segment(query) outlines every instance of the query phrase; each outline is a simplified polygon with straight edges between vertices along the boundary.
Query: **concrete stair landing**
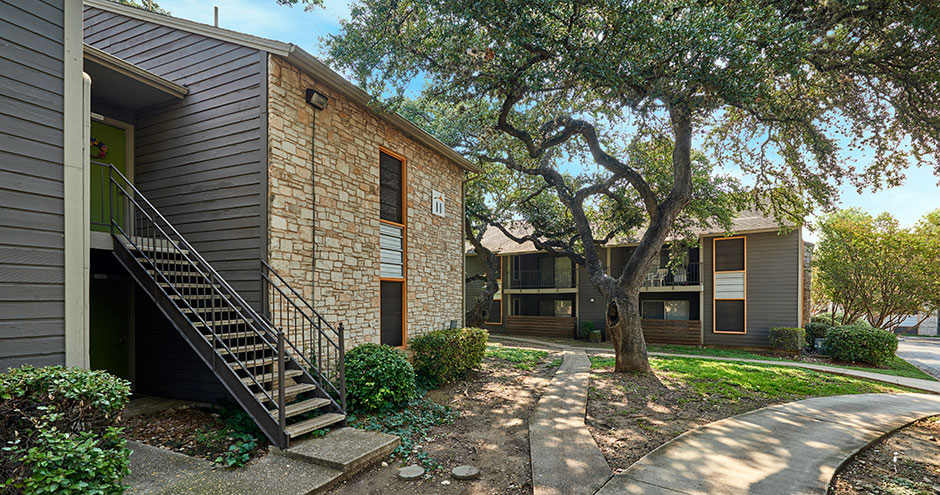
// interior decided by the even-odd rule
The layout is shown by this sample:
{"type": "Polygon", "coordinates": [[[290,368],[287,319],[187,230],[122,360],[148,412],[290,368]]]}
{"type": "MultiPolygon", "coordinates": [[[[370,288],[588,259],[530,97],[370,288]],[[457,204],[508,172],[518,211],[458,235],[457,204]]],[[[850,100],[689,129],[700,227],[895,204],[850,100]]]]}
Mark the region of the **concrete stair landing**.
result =
{"type": "Polygon", "coordinates": [[[130,488],[127,493],[172,495],[181,494],[224,495],[240,493],[258,493],[268,495],[304,495],[322,493],[383,459],[399,445],[400,439],[396,436],[344,427],[334,430],[322,437],[294,441],[291,448],[283,451],[272,446],[268,455],[240,469],[232,470],[215,468],[210,462],[170,451],[129,441],[128,446],[133,452],[131,456],[131,474],[123,480],[130,488]]]}

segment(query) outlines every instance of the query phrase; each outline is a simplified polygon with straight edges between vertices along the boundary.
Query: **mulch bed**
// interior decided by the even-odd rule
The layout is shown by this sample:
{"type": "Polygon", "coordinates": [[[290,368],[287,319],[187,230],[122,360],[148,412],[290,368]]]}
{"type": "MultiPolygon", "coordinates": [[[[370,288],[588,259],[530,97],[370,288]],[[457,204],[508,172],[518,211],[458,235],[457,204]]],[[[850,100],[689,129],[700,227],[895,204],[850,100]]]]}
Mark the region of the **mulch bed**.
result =
{"type": "Polygon", "coordinates": [[[558,354],[549,354],[530,370],[517,369],[511,363],[490,357],[485,358],[479,370],[473,371],[468,379],[428,393],[428,399],[459,411],[460,415],[453,423],[431,427],[428,441],[414,448],[441,466],[441,470],[431,470],[426,478],[418,481],[403,481],[396,479],[401,463],[396,459],[387,459],[385,463],[368,470],[335,488],[331,493],[354,494],[528,494],[532,492],[527,420],[545,387],[554,375],[558,354]],[[451,478],[449,470],[464,463],[480,468],[480,478],[474,481],[458,481],[451,478]]]}
{"type": "Polygon", "coordinates": [[[766,399],[744,397],[733,402],[702,400],[701,396],[683,382],[654,374],[650,375],[637,375],[617,373],[605,370],[593,370],[587,409],[586,423],[608,462],[615,473],[621,472],[649,452],[690,429],[732,416],[780,402],[766,399]]]}
{"type": "Polygon", "coordinates": [[[940,416],[916,422],[880,440],[861,452],[837,473],[830,486],[829,493],[835,495],[852,495],[871,494],[894,495],[934,495],[940,493],[940,416]]]}
{"type": "MultiPolygon", "coordinates": [[[[127,439],[189,455],[195,457],[212,460],[225,453],[231,444],[227,436],[231,430],[224,422],[218,409],[211,407],[182,407],[150,414],[138,416],[122,420],[121,424],[124,428],[127,439]]],[[[268,446],[262,437],[255,455],[264,451],[268,446]]]]}

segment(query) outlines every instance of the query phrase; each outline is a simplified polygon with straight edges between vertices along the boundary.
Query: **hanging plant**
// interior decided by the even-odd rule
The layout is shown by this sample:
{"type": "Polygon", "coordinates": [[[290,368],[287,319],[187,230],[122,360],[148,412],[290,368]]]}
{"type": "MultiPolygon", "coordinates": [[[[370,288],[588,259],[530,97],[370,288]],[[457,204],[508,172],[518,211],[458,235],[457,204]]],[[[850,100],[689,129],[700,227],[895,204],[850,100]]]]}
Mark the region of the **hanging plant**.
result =
{"type": "Polygon", "coordinates": [[[105,158],[108,149],[107,145],[96,138],[92,137],[90,141],[91,149],[91,158],[97,158],[101,159],[105,158]],[[97,154],[94,149],[94,148],[98,148],[97,154]]]}

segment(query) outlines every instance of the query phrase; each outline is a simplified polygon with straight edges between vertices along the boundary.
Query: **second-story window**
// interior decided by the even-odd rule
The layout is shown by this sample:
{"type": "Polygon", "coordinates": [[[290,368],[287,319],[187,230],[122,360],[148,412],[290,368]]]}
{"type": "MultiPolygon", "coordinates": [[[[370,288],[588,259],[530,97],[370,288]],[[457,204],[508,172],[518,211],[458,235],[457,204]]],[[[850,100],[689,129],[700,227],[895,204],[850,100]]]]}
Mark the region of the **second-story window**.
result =
{"type": "Polygon", "coordinates": [[[380,153],[380,218],[387,221],[402,224],[403,222],[403,205],[402,184],[403,164],[402,160],[396,158],[384,152],[380,153]]]}
{"type": "Polygon", "coordinates": [[[380,216],[379,234],[380,252],[380,325],[381,343],[393,346],[403,346],[407,339],[407,233],[404,191],[405,165],[404,158],[384,150],[380,150],[379,190],[380,216]]]}

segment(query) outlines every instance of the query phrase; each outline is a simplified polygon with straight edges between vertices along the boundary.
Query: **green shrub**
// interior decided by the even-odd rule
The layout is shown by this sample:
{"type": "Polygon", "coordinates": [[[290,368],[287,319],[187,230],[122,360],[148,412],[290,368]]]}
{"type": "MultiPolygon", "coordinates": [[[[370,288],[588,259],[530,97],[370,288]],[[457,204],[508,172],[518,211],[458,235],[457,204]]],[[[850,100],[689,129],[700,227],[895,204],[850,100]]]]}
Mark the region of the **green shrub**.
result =
{"type": "Polygon", "coordinates": [[[596,329],[594,322],[590,321],[585,321],[580,325],[577,336],[580,339],[587,339],[591,332],[595,331],[596,329]]]}
{"type": "Polygon", "coordinates": [[[801,328],[782,327],[770,328],[770,341],[774,348],[792,352],[798,351],[802,348],[805,341],[805,330],[801,328]]]}
{"type": "Polygon", "coordinates": [[[123,492],[122,480],[128,473],[129,450],[125,446],[122,429],[114,426],[129,399],[130,383],[101,371],[92,371],[58,366],[39,368],[25,366],[0,374],[0,493],[110,494],[123,492]]]}
{"type": "Polygon", "coordinates": [[[894,356],[898,345],[897,336],[890,332],[880,329],[873,328],[863,321],[852,325],[832,327],[827,333],[825,344],[827,351],[831,357],[843,361],[876,364],[883,363],[894,356]]]}
{"type": "Polygon", "coordinates": [[[345,354],[345,373],[347,389],[347,403],[352,410],[373,411],[390,410],[405,403],[415,395],[415,375],[413,367],[399,350],[386,345],[368,343],[357,346],[345,354]]]}
{"type": "Polygon", "coordinates": [[[829,330],[832,326],[826,323],[816,322],[812,322],[805,325],[805,339],[808,348],[812,348],[815,344],[816,339],[825,338],[829,330]]]}
{"type": "Polygon", "coordinates": [[[826,312],[811,316],[811,323],[821,323],[826,324],[831,326],[840,325],[844,314],[838,313],[832,313],[826,312]]]}
{"type": "Polygon", "coordinates": [[[414,338],[409,341],[409,346],[413,353],[412,359],[417,377],[423,386],[434,388],[466,377],[469,371],[480,364],[485,354],[488,332],[479,328],[460,328],[434,331],[414,338]]]}

